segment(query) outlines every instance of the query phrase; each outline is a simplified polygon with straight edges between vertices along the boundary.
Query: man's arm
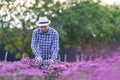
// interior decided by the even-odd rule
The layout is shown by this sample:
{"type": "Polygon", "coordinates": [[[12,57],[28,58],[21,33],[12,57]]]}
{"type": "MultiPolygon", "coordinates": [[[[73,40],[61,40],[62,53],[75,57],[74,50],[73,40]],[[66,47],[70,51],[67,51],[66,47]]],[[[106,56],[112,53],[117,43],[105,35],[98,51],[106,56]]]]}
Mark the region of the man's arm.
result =
{"type": "Polygon", "coordinates": [[[37,45],[38,41],[37,37],[37,33],[34,31],[32,35],[31,48],[34,54],[35,54],[35,58],[41,57],[41,54],[40,56],[41,52],[38,50],[37,45]]]}
{"type": "Polygon", "coordinates": [[[58,56],[59,46],[59,36],[58,32],[55,32],[53,42],[52,47],[51,51],[52,49],[52,57],[51,58],[52,60],[56,60],[57,56],[58,56]]]}

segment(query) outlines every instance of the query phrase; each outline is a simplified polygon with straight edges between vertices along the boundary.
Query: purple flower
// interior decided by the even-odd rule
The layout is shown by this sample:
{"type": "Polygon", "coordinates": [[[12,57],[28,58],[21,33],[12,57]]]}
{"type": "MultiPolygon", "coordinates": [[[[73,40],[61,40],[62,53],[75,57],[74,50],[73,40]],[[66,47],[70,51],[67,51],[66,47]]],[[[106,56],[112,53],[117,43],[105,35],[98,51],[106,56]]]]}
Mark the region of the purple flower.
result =
{"type": "Polygon", "coordinates": [[[23,70],[19,72],[19,76],[20,75],[24,77],[37,76],[43,79],[44,78],[45,78],[44,72],[43,74],[39,69],[26,69],[28,70],[23,70]]]}

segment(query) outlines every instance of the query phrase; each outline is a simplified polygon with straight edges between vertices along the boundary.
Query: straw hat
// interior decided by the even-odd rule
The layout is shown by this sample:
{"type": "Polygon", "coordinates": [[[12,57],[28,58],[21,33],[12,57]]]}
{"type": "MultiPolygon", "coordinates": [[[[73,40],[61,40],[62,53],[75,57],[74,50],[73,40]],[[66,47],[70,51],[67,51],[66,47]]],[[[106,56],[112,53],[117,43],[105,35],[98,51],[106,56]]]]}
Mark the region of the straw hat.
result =
{"type": "Polygon", "coordinates": [[[50,24],[52,22],[45,16],[43,17],[39,17],[39,19],[36,23],[37,26],[46,26],[50,24]]]}

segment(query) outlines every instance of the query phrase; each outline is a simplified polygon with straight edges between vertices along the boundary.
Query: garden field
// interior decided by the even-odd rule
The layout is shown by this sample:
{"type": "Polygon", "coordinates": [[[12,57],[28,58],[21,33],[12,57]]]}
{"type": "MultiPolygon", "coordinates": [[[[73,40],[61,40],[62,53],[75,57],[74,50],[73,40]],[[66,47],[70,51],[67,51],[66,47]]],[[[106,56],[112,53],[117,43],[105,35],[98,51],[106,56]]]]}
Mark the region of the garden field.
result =
{"type": "Polygon", "coordinates": [[[46,66],[40,67],[42,68],[36,67],[35,63],[34,65],[35,61],[36,60],[32,59],[25,58],[20,61],[8,62],[1,61],[0,64],[0,80],[120,80],[120,56],[116,56],[111,58],[112,57],[102,60],[104,59],[97,59],[94,61],[85,61],[70,63],[66,62],[62,62],[58,61],[58,63],[53,65],[46,66]]]}

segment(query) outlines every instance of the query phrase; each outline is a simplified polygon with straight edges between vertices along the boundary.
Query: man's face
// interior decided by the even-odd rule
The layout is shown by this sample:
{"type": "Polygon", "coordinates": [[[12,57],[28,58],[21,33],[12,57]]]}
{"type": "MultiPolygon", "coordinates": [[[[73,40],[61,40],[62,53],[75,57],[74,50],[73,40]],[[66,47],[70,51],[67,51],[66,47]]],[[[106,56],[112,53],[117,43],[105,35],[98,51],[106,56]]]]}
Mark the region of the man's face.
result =
{"type": "Polygon", "coordinates": [[[40,26],[40,28],[43,33],[47,33],[48,31],[48,27],[50,26],[40,26]]]}

